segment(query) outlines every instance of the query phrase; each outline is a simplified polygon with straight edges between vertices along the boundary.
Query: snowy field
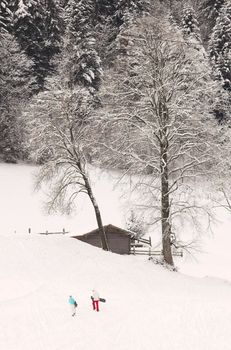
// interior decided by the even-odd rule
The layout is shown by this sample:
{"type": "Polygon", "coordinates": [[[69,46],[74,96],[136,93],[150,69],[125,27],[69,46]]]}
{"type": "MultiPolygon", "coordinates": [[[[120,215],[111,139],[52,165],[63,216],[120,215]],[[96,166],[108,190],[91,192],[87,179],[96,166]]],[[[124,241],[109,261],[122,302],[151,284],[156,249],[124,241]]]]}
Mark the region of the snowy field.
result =
{"type": "MultiPolygon", "coordinates": [[[[42,201],[44,193],[33,193],[31,174],[35,171],[35,167],[20,165],[1,165],[0,170],[1,215],[0,244],[0,350],[90,350],[94,349],[107,350],[146,350],[150,349],[167,350],[231,350],[231,255],[229,251],[231,240],[229,214],[218,212],[220,220],[214,229],[214,235],[203,239],[203,253],[197,255],[195,260],[184,258],[176,262],[182,273],[176,273],[167,271],[144,258],[139,258],[132,256],[121,256],[106,252],[63,235],[48,236],[35,234],[39,232],[67,229],[72,234],[84,233],[96,227],[94,215],[86,199],[81,199],[75,216],[68,218],[56,216],[48,217],[42,213],[42,201]],[[90,296],[93,287],[108,301],[104,304],[100,303],[100,313],[92,312],[90,296]],[[71,317],[68,300],[70,294],[77,298],[78,306],[76,318],[71,317]],[[32,233],[27,233],[30,226],[32,233]]],[[[103,219],[105,224],[123,225],[123,214],[126,204],[118,188],[114,191],[110,177],[104,174],[95,180],[95,191],[103,212],[103,219]]]]}
{"type": "MultiPolygon", "coordinates": [[[[36,166],[0,164],[0,180],[1,202],[2,217],[0,231],[7,233],[27,233],[30,227],[33,233],[52,231],[60,231],[64,228],[72,234],[77,234],[84,233],[95,228],[96,224],[94,213],[86,195],[78,198],[76,212],[70,217],[55,215],[48,216],[44,211],[43,204],[46,197],[46,190],[34,192],[34,177],[37,171],[36,166]]],[[[103,213],[104,225],[112,222],[116,225],[121,225],[121,208],[119,208],[118,198],[121,194],[118,190],[113,192],[113,180],[104,173],[96,172],[94,175],[94,189],[97,200],[103,213]]]]}

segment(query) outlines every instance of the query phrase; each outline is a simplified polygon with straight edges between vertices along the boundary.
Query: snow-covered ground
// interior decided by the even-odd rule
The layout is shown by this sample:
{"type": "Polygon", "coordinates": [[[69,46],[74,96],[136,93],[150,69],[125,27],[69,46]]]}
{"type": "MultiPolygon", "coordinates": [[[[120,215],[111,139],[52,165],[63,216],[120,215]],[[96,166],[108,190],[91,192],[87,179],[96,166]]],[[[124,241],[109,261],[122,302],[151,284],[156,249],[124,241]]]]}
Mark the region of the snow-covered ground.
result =
{"type": "Polygon", "coordinates": [[[107,253],[76,240],[62,236],[19,235],[13,236],[0,236],[0,349],[9,350],[88,350],[96,349],[105,350],[139,350],[144,349],[181,350],[230,350],[231,338],[230,326],[231,322],[231,305],[230,301],[231,283],[215,279],[201,279],[163,270],[149,261],[144,261],[132,256],[121,256],[111,253],[107,253]],[[105,304],[100,303],[100,313],[92,312],[90,298],[91,288],[96,288],[106,300],[105,304]],[[71,293],[78,301],[77,317],[72,319],[67,299],[71,293]]]}
{"type": "MultiPolygon", "coordinates": [[[[90,350],[94,349],[107,350],[144,350],[148,349],[169,350],[231,350],[231,255],[229,251],[231,239],[230,230],[230,218],[228,213],[218,213],[220,220],[214,228],[214,235],[203,239],[203,253],[196,255],[197,261],[186,258],[176,261],[182,273],[169,272],[142,257],[122,256],[107,252],[62,235],[39,235],[35,232],[61,230],[65,227],[72,234],[82,233],[95,228],[95,219],[87,200],[81,199],[76,214],[70,218],[56,216],[48,217],[43,214],[41,208],[44,193],[33,193],[31,175],[36,168],[23,165],[8,165],[0,164],[1,218],[0,241],[0,350],[90,350]],[[104,304],[100,303],[100,313],[93,312],[91,308],[90,294],[92,288],[96,288],[108,301],[104,304]],[[77,316],[71,318],[68,300],[70,293],[76,298],[78,303],[77,316]],[[30,226],[32,233],[27,233],[30,226]],[[189,274],[202,277],[193,277],[189,274]]],[[[110,176],[105,174],[95,180],[95,191],[103,212],[104,222],[123,226],[125,203],[118,188],[114,191],[110,176]]]]}
{"type": "MultiPolygon", "coordinates": [[[[94,213],[86,195],[78,198],[76,212],[68,217],[57,215],[46,215],[43,207],[43,203],[46,197],[47,190],[36,192],[34,190],[34,177],[38,169],[34,166],[24,165],[18,165],[0,164],[0,186],[1,200],[0,204],[1,208],[1,221],[0,232],[11,233],[26,233],[30,227],[33,233],[52,231],[60,231],[64,228],[72,234],[77,234],[84,233],[95,228],[96,224],[94,213]]],[[[121,208],[119,208],[118,198],[122,194],[118,191],[113,191],[113,183],[110,176],[107,176],[107,174],[96,171],[94,175],[94,190],[101,209],[102,208],[104,224],[113,223],[117,225],[121,225],[121,208]]]]}
{"type": "MultiPolygon", "coordinates": [[[[37,170],[37,167],[26,165],[18,165],[0,164],[0,187],[1,199],[0,203],[1,215],[0,233],[9,234],[18,234],[27,233],[30,227],[32,234],[49,231],[52,232],[66,230],[72,235],[85,233],[96,228],[96,223],[94,213],[87,197],[80,197],[77,203],[76,211],[70,216],[50,215],[46,215],[43,209],[43,203],[46,196],[46,192],[34,192],[34,176],[37,170]]],[[[193,257],[185,255],[184,258],[177,259],[176,263],[181,272],[195,276],[211,276],[231,280],[231,256],[230,252],[231,236],[231,212],[229,213],[225,210],[217,210],[217,220],[213,227],[213,234],[209,234],[201,237],[201,252],[194,253],[193,257]]],[[[98,170],[93,173],[93,182],[95,194],[101,210],[104,224],[112,224],[125,227],[125,219],[131,204],[130,199],[124,196],[123,190],[124,186],[115,186],[118,181],[118,175],[114,173],[105,173],[98,170]]],[[[160,240],[159,234],[152,231],[152,241],[156,242],[160,240]]]]}

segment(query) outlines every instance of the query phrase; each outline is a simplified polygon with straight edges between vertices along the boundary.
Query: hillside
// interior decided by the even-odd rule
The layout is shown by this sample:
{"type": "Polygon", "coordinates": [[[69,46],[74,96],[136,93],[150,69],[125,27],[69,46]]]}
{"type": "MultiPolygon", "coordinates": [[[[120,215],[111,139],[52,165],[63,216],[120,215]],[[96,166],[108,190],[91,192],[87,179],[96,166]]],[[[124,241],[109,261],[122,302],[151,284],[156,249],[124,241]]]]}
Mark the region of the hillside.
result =
{"type": "MultiPolygon", "coordinates": [[[[43,207],[46,196],[46,190],[34,192],[34,176],[38,167],[19,164],[17,165],[1,164],[0,167],[1,180],[0,184],[1,202],[1,227],[0,234],[13,236],[20,234],[26,234],[31,227],[32,236],[36,233],[50,231],[48,232],[60,231],[64,228],[71,235],[82,234],[96,228],[96,224],[95,217],[90,204],[88,198],[83,196],[77,201],[76,211],[69,216],[53,215],[47,215],[44,211],[43,207]]],[[[185,257],[176,259],[176,264],[181,272],[187,274],[200,277],[209,276],[226,279],[231,281],[231,273],[228,267],[231,263],[230,252],[230,233],[231,216],[226,210],[216,210],[216,220],[211,227],[212,232],[199,236],[200,250],[192,253],[192,255],[184,254],[185,257]]],[[[131,198],[126,197],[123,191],[123,186],[118,186],[118,174],[98,171],[95,170],[92,175],[93,186],[101,209],[104,224],[113,224],[125,228],[125,221],[126,215],[132,205],[131,198]]],[[[160,242],[161,237],[159,232],[151,227],[149,233],[151,236],[153,244],[160,242]]],[[[182,231],[186,232],[186,228],[182,226],[182,231]]]]}
{"type": "MultiPolygon", "coordinates": [[[[42,202],[45,197],[45,192],[33,193],[33,175],[37,168],[25,165],[1,165],[0,187],[1,195],[0,267],[0,330],[0,348],[6,350],[78,350],[103,349],[137,350],[155,347],[162,350],[172,349],[223,350],[230,349],[231,334],[230,329],[231,314],[230,299],[231,278],[228,266],[230,267],[228,217],[217,225],[214,237],[203,238],[203,254],[196,254],[195,261],[186,256],[176,262],[182,272],[204,277],[200,278],[167,271],[142,257],[124,256],[104,252],[99,249],[62,235],[39,235],[35,233],[47,230],[60,230],[63,226],[72,233],[84,232],[95,227],[94,216],[86,201],[81,201],[73,217],[45,216],[42,210],[42,202]],[[101,304],[99,313],[92,313],[90,296],[92,288],[96,288],[108,302],[101,304]],[[68,300],[70,293],[78,300],[77,317],[71,318],[68,300]],[[27,234],[28,222],[32,230],[31,234],[27,234]],[[217,278],[205,277],[209,275],[217,278]]],[[[121,195],[121,189],[113,190],[113,176],[94,171],[94,186],[100,196],[104,221],[122,225],[125,199],[121,195]]]]}
{"type": "Polygon", "coordinates": [[[150,261],[143,261],[131,256],[121,256],[109,253],[64,236],[56,237],[33,235],[0,236],[0,278],[1,282],[0,297],[0,325],[1,329],[0,348],[6,350],[74,350],[107,349],[136,350],[154,348],[163,350],[172,349],[223,350],[230,349],[231,334],[230,329],[231,314],[230,299],[231,284],[214,279],[199,279],[167,271],[155,265],[150,261]],[[102,296],[108,300],[105,304],[101,304],[100,313],[94,313],[91,309],[90,294],[92,288],[97,288],[102,296]],[[78,305],[76,318],[71,317],[67,298],[71,294],[76,297],[78,305]]]}

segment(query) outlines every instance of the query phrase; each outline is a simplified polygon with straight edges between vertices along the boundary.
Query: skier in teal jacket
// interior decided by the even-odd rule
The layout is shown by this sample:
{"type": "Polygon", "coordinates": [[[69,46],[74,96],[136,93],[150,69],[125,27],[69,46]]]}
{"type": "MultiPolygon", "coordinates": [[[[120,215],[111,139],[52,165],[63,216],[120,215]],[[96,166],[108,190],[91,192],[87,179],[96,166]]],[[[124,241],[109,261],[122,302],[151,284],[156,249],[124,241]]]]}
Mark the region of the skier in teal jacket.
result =
{"type": "Polygon", "coordinates": [[[69,302],[71,309],[72,316],[75,316],[76,315],[76,311],[77,303],[73,297],[71,296],[69,296],[69,302]]]}

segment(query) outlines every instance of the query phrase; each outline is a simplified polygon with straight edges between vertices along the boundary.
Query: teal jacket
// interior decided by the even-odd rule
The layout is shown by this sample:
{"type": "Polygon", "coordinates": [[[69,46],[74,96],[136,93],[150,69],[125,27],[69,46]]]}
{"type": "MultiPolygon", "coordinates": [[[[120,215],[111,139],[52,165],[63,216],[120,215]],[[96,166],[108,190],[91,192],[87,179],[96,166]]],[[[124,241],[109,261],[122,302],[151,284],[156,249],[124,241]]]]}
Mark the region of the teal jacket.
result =
{"type": "Polygon", "coordinates": [[[75,303],[75,301],[73,297],[70,297],[69,299],[69,303],[72,305],[76,304],[75,303]]]}

